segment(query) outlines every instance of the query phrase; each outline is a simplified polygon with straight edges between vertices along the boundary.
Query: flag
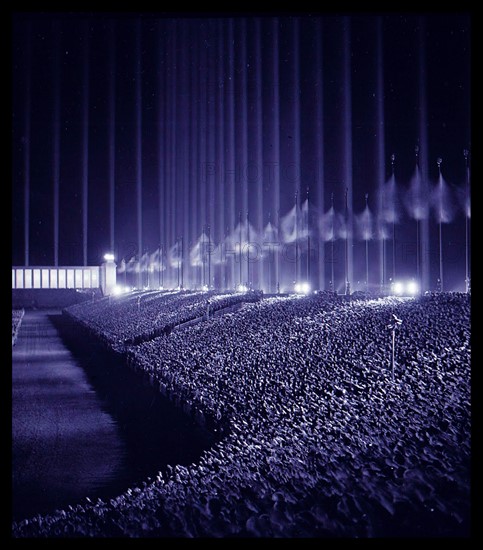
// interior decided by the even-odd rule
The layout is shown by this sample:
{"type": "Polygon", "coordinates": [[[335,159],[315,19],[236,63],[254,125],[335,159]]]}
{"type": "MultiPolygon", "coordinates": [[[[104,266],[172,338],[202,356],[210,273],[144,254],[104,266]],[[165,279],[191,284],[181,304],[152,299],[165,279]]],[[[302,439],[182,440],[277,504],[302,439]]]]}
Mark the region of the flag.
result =
{"type": "Polygon", "coordinates": [[[422,220],[427,218],[428,214],[428,202],[421,176],[418,168],[417,167],[409,188],[405,195],[404,200],[407,211],[412,218],[416,220],[422,220]]]}
{"type": "Polygon", "coordinates": [[[149,263],[149,267],[153,270],[164,270],[165,268],[162,258],[162,253],[160,248],[157,248],[150,256],[149,263]]]}
{"type": "Polygon", "coordinates": [[[449,223],[454,219],[455,211],[454,201],[452,195],[449,185],[440,177],[439,183],[432,189],[431,196],[431,205],[433,209],[435,217],[438,223],[449,223]]]}
{"type": "MultiPolygon", "coordinates": [[[[399,201],[394,174],[382,187],[382,194],[380,204],[380,210],[379,214],[381,221],[391,224],[399,222],[399,201]]],[[[415,191],[416,195],[420,193],[419,189],[418,191],[415,191]]]]}
{"type": "Polygon", "coordinates": [[[281,218],[280,223],[281,236],[284,242],[287,243],[294,242],[296,239],[296,235],[297,231],[296,228],[296,224],[297,212],[295,204],[290,211],[286,215],[281,218]]]}
{"type": "Polygon", "coordinates": [[[181,253],[182,253],[180,241],[176,241],[176,243],[169,249],[168,254],[168,261],[170,266],[173,267],[178,267],[178,266],[182,261],[182,257],[181,253]]]}
{"type": "Polygon", "coordinates": [[[134,255],[133,257],[130,258],[126,265],[126,272],[130,272],[129,273],[137,271],[136,267],[137,265],[136,259],[134,255]]]}
{"type": "Polygon", "coordinates": [[[355,216],[356,225],[358,232],[359,238],[362,240],[370,240],[373,235],[373,222],[372,215],[367,204],[364,210],[361,214],[355,216]]]}
{"type": "Polygon", "coordinates": [[[288,243],[307,238],[308,234],[308,226],[309,228],[308,219],[309,207],[308,200],[305,200],[301,207],[294,205],[290,211],[280,219],[280,231],[283,242],[288,243]]]}

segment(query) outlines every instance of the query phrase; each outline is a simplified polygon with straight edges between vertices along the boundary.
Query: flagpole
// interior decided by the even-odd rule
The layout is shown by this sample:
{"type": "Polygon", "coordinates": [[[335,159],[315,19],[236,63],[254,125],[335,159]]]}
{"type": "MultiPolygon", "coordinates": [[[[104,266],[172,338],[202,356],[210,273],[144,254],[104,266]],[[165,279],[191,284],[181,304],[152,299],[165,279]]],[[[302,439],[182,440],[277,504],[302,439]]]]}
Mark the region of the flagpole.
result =
{"type": "MultiPolygon", "coordinates": [[[[226,227],[225,232],[225,238],[224,242],[225,246],[225,250],[224,261],[222,261],[222,265],[224,266],[223,272],[224,290],[227,290],[227,274],[228,262],[226,252],[227,241],[228,235],[228,227],[226,227]]],[[[220,246],[220,255],[222,255],[222,249],[220,246]]]]}
{"type": "Polygon", "coordinates": [[[208,232],[208,288],[210,291],[211,287],[211,237],[210,233],[211,229],[209,224],[207,228],[208,232]]]}
{"type": "Polygon", "coordinates": [[[298,193],[296,190],[295,197],[295,251],[295,284],[299,283],[298,282],[298,227],[298,193]]]}
{"type": "Polygon", "coordinates": [[[393,328],[392,333],[392,381],[394,382],[395,362],[395,328],[393,328]]]}
{"type": "Polygon", "coordinates": [[[247,286],[249,290],[251,288],[250,281],[250,276],[249,263],[250,265],[249,248],[250,239],[249,230],[249,214],[247,210],[247,286]]]}
{"type": "Polygon", "coordinates": [[[348,277],[348,233],[349,229],[348,210],[348,188],[346,188],[345,195],[345,216],[346,228],[345,251],[345,295],[350,294],[350,289],[348,277]]]}
{"type": "MultiPolygon", "coordinates": [[[[268,293],[271,293],[272,290],[271,273],[272,253],[271,246],[269,246],[268,271],[268,293]]],[[[269,210],[268,215],[268,221],[269,227],[271,230],[271,213],[269,210]]]]}
{"type": "MultiPolygon", "coordinates": [[[[276,288],[277,290],[277,294],[280,294],[280,254],[277,246],[276,257],[276,274],[277,284],[276,288]]],[[[277,233],[278,239],[277,238],[278,242],[280,238],[280,209],[277,209],[277,233]]]]}
{"type": "Polygon", "coordinates": [[[203,224],[202,231],[200,249],[201,256],[202,262],[202,287],[204,287],[206,283],[205,280],[205,232],[206,226],[204,225],[203,224]]]}
{"type": "Polygon", "coordinates": [[[239,211],[239,285],[241,288],[242,284],[242,222],[241,224],[242,216],[241,211],[239,211]]]}
{"type": "Polygon", "coordinates": [[[332,227],[331,250],[331,289],[329,290],[335,291],[334,270],[334,255],[335,233],[335,222],[334,199],[334,195],[332,191],[331,196],[332,221],[332,227]]]}
{"type": "Polygon", "coordinates": [[[309,187],[307,186],[306,194],[307,206],[307,260],[307,283],[310,283],[310,244],[309,211],[310,213],[309,206],[309,187]]]}
{"type": "MultiPolygon", "coordinates": [[[[420,220],[416,216],[416,258],[417,278],[418,284],[421,289],[420,270],[420,253],[419,224],[420,220]]],[[[419,157],[418,159],[419,151],[419,146],[415,145],[416,163],[416,177],[419,178],[419,157]]]]}
{"type": "MultiPolygon", "coordinates": [[[[365,250],[366,270],[366,292],[368,292],[369,288],[369,273],[368,252],[368,239],[366,234],[365,236],[365,250]]],[[[368,209],[368,193],[365,194],[366,210],[368,209]]]]}
{"type": "Polygon", "coordinates": [[[161,281],[162,260],[162,258],[161,245],[159,245],[158,248],[158,286],[160,287],[162,286],[161,281]]]}
{"type": "MultiPolygon", "coordinates": [[[[396,278],[396,241],[395,234],[396,236],[395,212],[395,204],[392,205],[393,211],[392,213],[393,217],[393,243],[392,252],[393,274],[393,282],[396,278]]],[[[392,175],[393,181],[395,184],[395,175],[394,166],[395,158],[395,154],[392,154],[391,157],[392,171],[392,175]]]]}
{"type": "MultiPolygon", "coordinates": [[[[161,286],[164,287],[164,272],[162,268],[163,266],[163,261],[162,261],[161,266],[161,286]]],[[[165,246],[164,244],[161,248],[162,252],[162,256],[163,255],[165,250],[165,246]]],[[[162,259],[163,260],[163,257],[161,257],[161,261],[162,259]]]]}

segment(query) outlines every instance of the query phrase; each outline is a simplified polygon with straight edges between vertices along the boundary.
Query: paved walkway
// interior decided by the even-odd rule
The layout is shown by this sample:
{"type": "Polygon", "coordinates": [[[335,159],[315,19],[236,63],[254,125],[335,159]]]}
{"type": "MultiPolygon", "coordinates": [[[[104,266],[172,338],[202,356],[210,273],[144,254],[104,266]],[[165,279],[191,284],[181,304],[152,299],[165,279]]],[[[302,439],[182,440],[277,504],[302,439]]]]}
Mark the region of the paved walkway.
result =
{"type": "Polygon", "coordinates": [[[54,311],[26,311],[19,331],[17,343],[12,349],[12,439],[13,515],[16,519],[69,504],[76,504],[118,475],[123,466],[124,445],[115,421],[103,409],[103,405],[88,381],[84,371],[63,343],[52,321],[52,317],[61,313],[54,311]]]}

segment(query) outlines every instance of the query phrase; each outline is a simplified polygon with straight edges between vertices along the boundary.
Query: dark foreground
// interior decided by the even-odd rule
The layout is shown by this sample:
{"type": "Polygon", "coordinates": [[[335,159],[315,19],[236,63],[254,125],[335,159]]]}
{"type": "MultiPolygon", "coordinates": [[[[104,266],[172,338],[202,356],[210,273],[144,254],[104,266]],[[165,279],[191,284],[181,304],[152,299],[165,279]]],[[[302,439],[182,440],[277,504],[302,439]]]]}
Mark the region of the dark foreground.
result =
{"type": "Polygon", "coordinates": [[[114,496],[157,473],[169,463],[183,463],[197,458],[210,441],[178,411],[147,384],[140,383],[139,377],[85,340],[78,341],[69,330],[68,321],[57,311],[27,311],[22,321],[17,342],[12,352],[12,514],[16,520],[47,513],[83,501],[114,496]],[[67,348],[61,336],[69,343],[67,348]]]}

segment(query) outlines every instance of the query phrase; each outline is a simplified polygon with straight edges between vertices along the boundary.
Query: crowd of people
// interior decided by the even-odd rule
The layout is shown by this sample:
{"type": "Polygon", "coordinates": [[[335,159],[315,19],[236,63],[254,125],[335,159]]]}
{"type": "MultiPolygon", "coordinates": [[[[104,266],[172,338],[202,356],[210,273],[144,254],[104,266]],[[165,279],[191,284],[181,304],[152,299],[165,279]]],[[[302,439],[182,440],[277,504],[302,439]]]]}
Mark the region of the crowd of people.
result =
{"type": "MultiPolygon", "coordinates": [[[[351,301],[329,294],[306,297],[277,297],[246,304],[236,312],[209,318],[205,322],[127,346],[128,365],[148,375],[153,383],[201,423],[223,432],[223,437],[195,463],[188,466],[174,465],[110,501],[84,502],[44,517],[39,516],[14,523],[13,536],[303,537],[466,536],[470,533],[471,438],[470,303],[469,295],[447,293],[416,298],[391,298],[351,301]]],[[[110,335],[114,321],[92,313],[97,332],[110,335]]],[[[93,309],[101,304],[79,306],[93,309]]]]}
{"type": "Polygon", "coordinates": [[[220,294],[213,291],[190,291],[176,290],[174,291],[140,291],[122,295],[105,297],[92,304],[79,304],[66,309],[68,315],[80,322],[109,346],[119,351],[124,351],[127,346],[140,343],[171,332],[174,327],[239,303],[259,300],[261,295],[257,292],[220,294]]]}
{"type": "Polygon", "coordinates": [[[15,344],[17,339],[18,333],[19,328],[24,315],[24,309],[12,309],[12,348],[15,344]]]}

